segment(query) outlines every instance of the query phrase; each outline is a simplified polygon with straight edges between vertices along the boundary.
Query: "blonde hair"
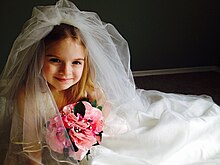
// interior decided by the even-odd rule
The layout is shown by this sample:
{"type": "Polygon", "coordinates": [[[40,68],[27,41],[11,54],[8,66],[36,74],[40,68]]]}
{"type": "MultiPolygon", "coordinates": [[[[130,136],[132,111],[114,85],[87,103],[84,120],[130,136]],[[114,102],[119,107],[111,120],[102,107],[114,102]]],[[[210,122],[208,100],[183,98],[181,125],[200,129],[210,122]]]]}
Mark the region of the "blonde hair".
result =
{"type": "Polygon", "coordinates": [[[80,33],[79,29],[73,26],[65,24],[59,24],[61,25],[56,25],[50,33],[45,37],[44,41],[45,45],[51,44],[53,42],[67,38],[71,38],[76,42],[83,46],[85,54],[85,62],[82,75],[81,78],[78,83],[74,85],[65,91],[65,95],[61,104],[63,106],[69,103],[71,103],[77,101],[78,101],[86,96],[87,93],[90,92],[94,91],[94,84],[92,80],[92,76],[95,76],[95,74],[91,75],[91,67],[92,67],[89,61],[88,49],[86,47],[80,35],[80,33]]]}

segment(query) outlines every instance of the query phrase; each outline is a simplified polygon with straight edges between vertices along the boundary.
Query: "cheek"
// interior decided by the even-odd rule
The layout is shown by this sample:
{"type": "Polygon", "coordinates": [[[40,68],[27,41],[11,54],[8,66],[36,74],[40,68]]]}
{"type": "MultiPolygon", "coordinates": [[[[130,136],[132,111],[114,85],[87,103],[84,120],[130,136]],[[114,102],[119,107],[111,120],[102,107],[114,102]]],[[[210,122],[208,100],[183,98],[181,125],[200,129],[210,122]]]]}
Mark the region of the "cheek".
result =
{"type": "Polygon", "coordinates": [[[46,78],[46,77],[50,77],[50,74],[51,76],[54,72],[55,74],[56,69],[55,68],[50,66],[50,65],[45,64],[42,69],[43,76],[46,78]]]}
{"type": "Polygon", "coordinates": [[[48,73],[50,69],[51,68],[47,65],[44,65],[42,69],[42,72],[44,75],[48,73]]]}
{"type": "Polygon", "coordinates": [[[81,68],[77,68],[74,72],[75,76],[78,76],[76,77],[81,78],[83,71],[83,67],[81,68]]]}

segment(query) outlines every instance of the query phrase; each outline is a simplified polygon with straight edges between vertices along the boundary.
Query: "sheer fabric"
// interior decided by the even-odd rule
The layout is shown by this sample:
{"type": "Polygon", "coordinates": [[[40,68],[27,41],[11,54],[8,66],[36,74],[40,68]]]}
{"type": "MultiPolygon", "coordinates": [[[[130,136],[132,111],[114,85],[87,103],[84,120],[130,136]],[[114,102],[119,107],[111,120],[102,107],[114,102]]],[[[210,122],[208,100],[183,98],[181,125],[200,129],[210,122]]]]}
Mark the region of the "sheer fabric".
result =
{"type": "Polygon", "coordinates": [[[40,163],[49,165],[56,164],[79,164],[79,162],[52,151],[46,142],[45,131],[45,125],[49,118],[60,112],[56,105],[49,88],[41,73],[44,57],[44,45],[42,41],[45,36],[52,30],[54,26],[63,23],[69,24],[78,28],[85,44],[89,52],[89,60],[92,65],[91,72],[95,72],[94,83],[104,91],[108,103],[112,106],[109,114],[105,121],[104,134],[101,145],[92,147],[88,162],[84,159],[81,164],[105,165],[112,164],[119,165],[123,164],[140,165],[157,165],[196,164],[220,164],[220,108],[207,96],[195,96],[172,94],[168,94],[157,91],[147,91],[136,88],[130,68],[130,58],[129,49],[127,43],[112,25],[107,23],[102,22],[96,13],[81,11],[71,2],[64,0],[60,0],[55,5],[47,6],[38,6],[33,9],[32,17],[26,22],[20,34],[15,41],[9,56],[5,67],[1,75],[0,86],[0,105],[1,138],[1,152],[7,155],[1,154],[2,158],[7,165],[22,164],[28,164],[28,159],[33,159],[40,163]],[[35,154],[41,152],[41,160],[37,160],[35,154]],[[18,100],[22,100],[22,105],[18,100]]]}

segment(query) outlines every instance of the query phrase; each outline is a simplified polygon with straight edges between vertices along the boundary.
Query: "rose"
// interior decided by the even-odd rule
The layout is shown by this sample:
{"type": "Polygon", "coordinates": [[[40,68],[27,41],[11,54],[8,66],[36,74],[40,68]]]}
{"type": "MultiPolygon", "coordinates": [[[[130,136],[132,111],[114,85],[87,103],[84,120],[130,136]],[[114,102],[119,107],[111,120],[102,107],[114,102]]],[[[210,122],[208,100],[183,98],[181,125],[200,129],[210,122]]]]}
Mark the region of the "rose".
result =
{"type": "Polygon", "coordinates": [[[81,160],[86,154],[91,147],[98,142],[99,144],[100,142],[100,138],[96,135],[98,134],[102,131],[103,125],[102,119],[103,120],[102,114],[100,110],[92,106],[89,102],[83,101],[82,102],[82,103],[85,107],[86,111],[84,117],[80,114],[78,112],[76,117],[74,113],[71,113],[76,104],[72,104],[68,105],[63,108],[63,114],[64,116],[62,117],[65,127],[69,129],[69,135],[71,139],[71,140],[76,146],[78,150],[77,155],[73,156],[77,159],[81,160]]]}
{"type": "Polygon", "coordinates": [[[100,109],[96,108],[96,101],[93,105],[89,102],[85,101],[81,101],[76,103],[65,106],[61,112],[61,115],[57,115],[49,120],[47,130],[47,141],[52,150],[59,153],[63,153],[78,160],[82,160],[83,158],[88,152],[93,145],[99,144],[101,140],[101,136],[103,125],[103,118],[102,113],[100,109]]]}
{"type": "Polygon", "coordinates": [[[93,107],[89,102],[83,101],[82,100],[83,105],[84,105],[86,110],[85,113],[84,117],[81,115],[77,113],[77,116],[72,113],[74,108],[76,104],[72,104],[68,105],[63,108],[63,116],[64,114],[63,120],[66,128],[70,128],[74,126],[72,125],[77,123],[80,125],[79,121],[81,124],[85,124],[85,121],[89,122],[90,126],[91,124],[92,131],[96,134],[100,133],[102,131],[103,127],[103,118],[102,113],[100,110],[100,109],[93,107]],[[84,118],[84,120],[81,119],[84,118]]]}
{"type": "Polygon", "coordinates": [[[90,103],[86,102],[83,102],[84,106],[85,105],[87,112],[86,110],[85,116],[84,118],[92,120],[91,124],[93,127],[93,131],[96,133],[98,133],[102,131],[103,125],[103,119],[102,112],[98,109],[94,107],[92,107],[90,103]]]}
{"type": "Polygon", "coordinates": [[[46,140],[48,144],[51,148],[54,151],[59,153],[63,153],[63,148],[71,146],[71,144],[70,140],[66,138],[66,130],[64,126],[63,128],[62,120],[60,116],[61,115],[56,115],[56,116],[50,119],[48,123],[47,132],[46,140]]]}
{"type": "Polygon", "coordinates": [[[76,151],[75,159],[80,160],[84,157],[92,146],[97,142],[96,137],[95,137],[93,132],[90,130],[84,127],[81,127],[81,131],[78,132],[73,129],[75,128],[70,129],[69,134],[69,135],[71,139],[75,144],[78,149],[77,153],[76,151]]]}
{"type": "MultiPolygon", "coordinates": [[[[94,107],[92,107],[90,103],[87,102],[83,102],[84,106],[85,105],[87,112],[86,110],[85,117],[83,118],[90,119],[91,122],[90,123],[94,133],[97,135],[101,133],[99,132],[102,132],[103,126],[103,119],[102,112],[98,109],[94,107]]],[[[100,144],[100,140],[101,140],[99,136],[96,136],[96,138],[100,144]]]]}

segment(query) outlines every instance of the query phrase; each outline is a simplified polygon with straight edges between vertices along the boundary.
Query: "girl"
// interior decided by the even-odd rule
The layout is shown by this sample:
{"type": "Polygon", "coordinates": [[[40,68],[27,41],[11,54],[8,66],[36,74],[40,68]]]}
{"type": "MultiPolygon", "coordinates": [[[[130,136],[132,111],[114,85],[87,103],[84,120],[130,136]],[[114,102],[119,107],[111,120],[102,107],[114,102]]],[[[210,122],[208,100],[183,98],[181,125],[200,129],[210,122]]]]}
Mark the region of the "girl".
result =
{"type": "MultiPolygon", "coordinates": [[[[96,98],[97,100],[97,88],[96,90],[93,82],[90,70],[90,64],[88,58],[88,51],[83,42],[80,36],[79,30],[75,27],[65,24],[62,24],[55,26],[51,33],[44,38],[45,48],[45,53],[44,62],[42,70],[42,74],[45,79],[48,83],[50,89],[56,102],[58,109],[60,109],[67,104],[75,102],[83,98],[87,97],[92,100],[96,98]]],[[[100,102],[102,98],[100,96],[98,102],[100,102]]],[[[94,79],[94,72],[93,77],[94,79]]]]}
{"type": "MultiPolygon", "coordinates": [[[[88,51],[83,42],[80,36],[80,32],[76,27],[69,25],[61,23],[60,25],[56,25],[53,29],[42,41],[45,48],[45,53],[39,54],[39,58],[42,58],[43,64],[41,71],[42,76],[46,81],[53,98],[56,104],[55,105],[60,112],[63,107],[67,105],[78,101],[84,98],[88,98],[92,101],[97,100],[98,104],[103,106],[104,102],[104,95],[99,88],[95,87],[95,85],[92,80],[92,76],[90,70],[90,66],[88,58],[88,51]]],[[[30,133],[39,125],[39,123],[36,125],[31,122],[34,120],[32,115],[33,111],[28,117],[24,112],[24,105],[26,94],[27,96],[29,91],[25,92],[25,87],[31,84],[26,84],[27,80],[25,80],[21,88],[18,92],[18,109],[20,117],[26,116],[29,120],[33,119],[27,123],[27,135],[26,140],[30,141],[34,140],[39,143],[39,139],[36,139],[38,132],[34,133],[30,133]]],[[[33,151],[29,151],[27,155],[30,159],[30,164],[38,164],[42,162],[41,157],[42,153],[39,144],[33,144],[31,147],[33,151]],[[36,152],[34,150],[40,150],[36,152]]],[[[47,114],[51,113],[50,118],[54,112],[49,112],[49,110],[45,110],[47,114]]],[[[30,145],[22,145],[24,146],[30,149],[30,145]]],[[[26,98],[26,100],[28,103],[30,98],[26,98]]],[[[7,165],[9,160],[7,160],[7,165]]],[[[94,73],[93,76],[94,79],[94,73]]]]}
{"type": "MultiPolygon", "coordinates": [[[[162,165],[191,164],[220,164],[220,132],[219,128],[220,122],[220,108],[207,96],[199,96],[168,94],[157,91],[148,91],[136,89],[130,68],[130,56],[127,43],[111,24],[103,23],[95,13],[79,11],[70,1],[60,0],[53,6],[42,6],[34,8],[32,17],[25,25],[21,33],[16,40],[9,55],[7,63],[1,75],[0,85],[1,89],[0,97],[1,109],[1,138],[1,153],[8,153],[3,159],[7,165],[22,164],[75,164],[79,163],[66,153],[65,149],[61,154],[52,147],[53,138],[47,134],[50,119],[62,112],[63,108],[85,97],[98,101],[98,104],[105,106],[103,112],[106,117],[104,121],[103,138],[100,145],[91,147],[88,161],[84,158],[80,163],[101,165],[119,165],[123,164],[132,165],[153,165],[158,164],[162,165]]],[[[54,124],[64,125],[64,121],[58,120],[54,124]]],[[[61,142],[57,140],[57,146],[61,142]]]]}

